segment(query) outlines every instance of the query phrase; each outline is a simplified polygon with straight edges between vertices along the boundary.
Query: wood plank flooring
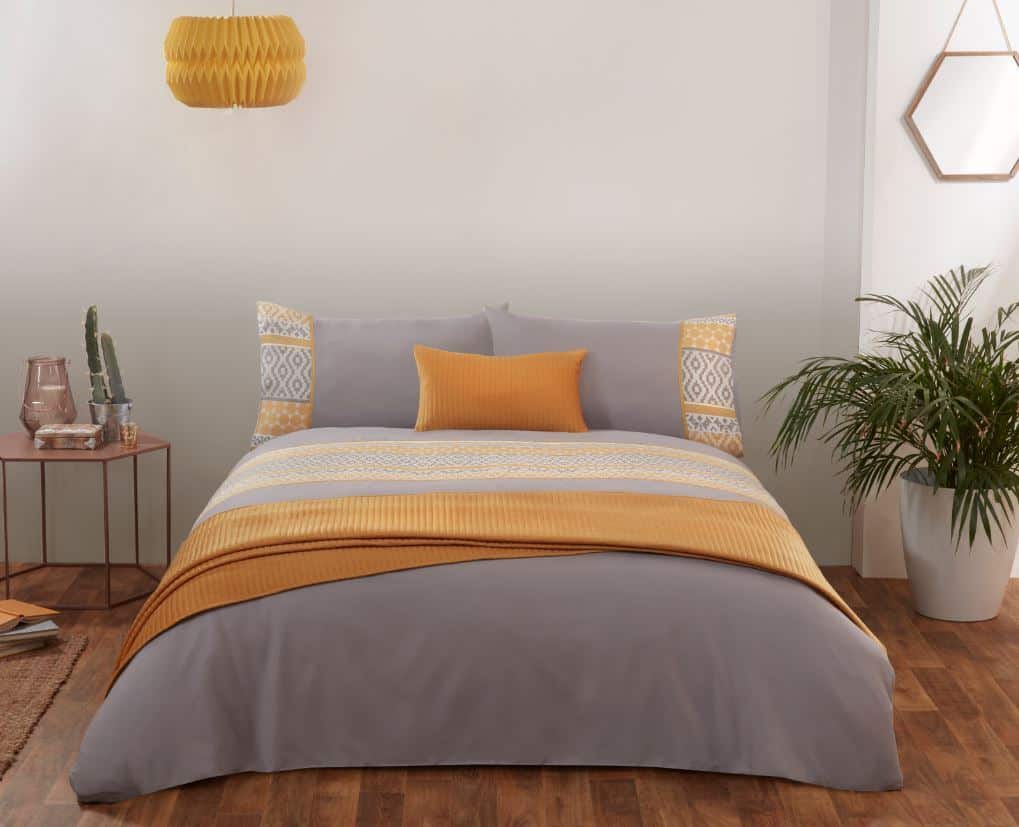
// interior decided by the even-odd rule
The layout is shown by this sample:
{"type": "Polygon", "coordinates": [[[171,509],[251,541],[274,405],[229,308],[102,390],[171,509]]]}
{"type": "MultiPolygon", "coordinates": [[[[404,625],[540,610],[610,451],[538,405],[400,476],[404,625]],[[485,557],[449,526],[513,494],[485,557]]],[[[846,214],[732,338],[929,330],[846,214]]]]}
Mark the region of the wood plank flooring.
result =
{"type": "MultiPolygon", "coordinates": [[[[561,768],[357,769],[307,770],[267,775],[247,774],[205,781],[112,805],[78,807],[66,778],[86,725],[97,706],[123,635],[140,602],[114,610],[67,614],[63,627],[90,635],[88,650],[14,765],[0,783],[0,825],[222,825],[226,827],[274,827],[278,825],[502,825],[552,827],[563,825],[900,825],[1019,825],[1019,580],[1011,583],[1003,612],[994,622],[949,625],[913,614],[905,581],[863,580],[848,568],[831,568],[824,573],[886,644],[897,672],[896,728],[906,787],[895,793],[845,793],[772,779],[659,770],[561,768]]],[[[98,570],[63,569],[30,574],[15,581],[19,596],[39,600],[101,597],[102,577],[98,570]]],[[[123,572],[123,592],[143,584],[138,573],[123,572]]]]}

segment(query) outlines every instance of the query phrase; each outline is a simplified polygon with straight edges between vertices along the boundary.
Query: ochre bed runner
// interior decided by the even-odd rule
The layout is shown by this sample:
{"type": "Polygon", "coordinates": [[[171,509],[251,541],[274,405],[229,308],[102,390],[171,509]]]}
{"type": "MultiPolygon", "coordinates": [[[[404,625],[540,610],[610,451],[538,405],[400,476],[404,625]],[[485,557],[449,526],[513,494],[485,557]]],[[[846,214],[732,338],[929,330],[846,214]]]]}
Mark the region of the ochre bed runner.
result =
{"type": "Polygon", "coordinates": [[[835,605],[869,636],[875,637],[825,579],[790,522],[776,510],[755,502],[643,493],[572,491],[446,492],[358,496],[263,503],[215,513],[197,526],[182,546],[160,584],[141,609],[129,631],[114,671],[113,680],[147,642],[186,618],[211,609],[309,585],[419,567],[477,560],[572,555],[614,550],[630,550],[711,559],[758,568],[803,582],[835,605]]]}

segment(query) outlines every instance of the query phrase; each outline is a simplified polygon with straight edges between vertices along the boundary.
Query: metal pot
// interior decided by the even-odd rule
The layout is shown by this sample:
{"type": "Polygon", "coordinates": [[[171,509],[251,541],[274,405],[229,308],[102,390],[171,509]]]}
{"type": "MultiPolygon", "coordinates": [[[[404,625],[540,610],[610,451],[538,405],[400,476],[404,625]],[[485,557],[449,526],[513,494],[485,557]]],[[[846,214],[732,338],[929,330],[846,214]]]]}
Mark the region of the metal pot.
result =
{"type": "Polygon", "coordinates": [[[103,425],[104,439],[107,443],[120,442],[120,425],[131,421],[132,399],[122,403],[97,403],[92,401],[88,403],[92,424],[103,425]]]}
{"type": "Polygon", "coordinates": [[[981,529],[970,547],[966,535],[958,545],[950,527],[954,490],[942,488],[935,493],[921,470],[902,474],[900,493],[900,512],[905,562],[915,607],[920,614],[937,619],[953,621],[977,621],[991,619],[997,615],[1008,583],[1019,540],[1019,517],[1005,525],[1005,538],[995,534],[994,542],[989,542],[981,529]]]}

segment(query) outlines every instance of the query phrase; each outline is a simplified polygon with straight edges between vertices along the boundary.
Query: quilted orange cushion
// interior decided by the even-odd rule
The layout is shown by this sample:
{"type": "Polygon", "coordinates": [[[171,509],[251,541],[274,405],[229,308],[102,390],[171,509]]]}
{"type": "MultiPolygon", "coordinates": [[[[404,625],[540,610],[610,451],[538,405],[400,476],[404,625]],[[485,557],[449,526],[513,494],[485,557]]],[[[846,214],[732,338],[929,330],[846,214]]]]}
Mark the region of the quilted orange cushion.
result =
{"type": "Polygon", "coordinates": [[[510,356],[491,356],[452,352],[416,345],[414,349],[420,383],[419,404],[416,431],[446,429],[493,429],[580,432],[588,431],[580,405],[579,380],[586,349],[510,356]]]}

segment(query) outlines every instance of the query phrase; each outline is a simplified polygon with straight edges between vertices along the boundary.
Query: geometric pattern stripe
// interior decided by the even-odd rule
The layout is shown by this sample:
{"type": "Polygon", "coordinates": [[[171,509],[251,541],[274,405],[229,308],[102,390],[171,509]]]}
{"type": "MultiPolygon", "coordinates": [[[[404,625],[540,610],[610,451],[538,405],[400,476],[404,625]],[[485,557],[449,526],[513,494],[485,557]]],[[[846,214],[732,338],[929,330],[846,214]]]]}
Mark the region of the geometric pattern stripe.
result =
{"type": "Polygon", "coordinates": [[[738,457],[743,455],[744,450],[741,430],[736,409],[735,375],[732,356],[736,319],[732,314],[684,320],[680,326],[679,356],[678,363],[683,437],[716,447],[738,457]]]}
{"type": "Polygon", "coordinates": [[[251,443],[253,448],[274,437],[310,427],[314,394],[314,320],[311,315],[268,302],[257,302],[257,325],[260,343],[261,400],[257,422],[251,443]]]}
{"type": "Polygon", "coordinates": [[[725,408],[734,409],[735,404],[731,358],[723,354],[687,348],[682,353],[683,367],[683,396],[690,404],[702,404],[725,408]]]}
{"type": "Polygon", "coordinates": [[[683,449],[627,443],[557,443],[514,441],[439,441],[364,441],[285,447],[263,453],[236,467],[212,497],[206,511],[239,494],[280,485],[368,481],[412,481],[421,482],[477,480],[600,480],[645,481],[689,485],[731,493],[758,503],[782,515],[782,509],[753,474],[739,462],[683,449]]]}
{"type": "Polygon", "coordinates": [[[311,376],[312,366],[311,351],[308,347],[274,344],[262,344],[261,349],[261,376],[262,398],[267,399],[306,402],[311,398],[311,376]]]}
{"type": "Polygon", "coordinates": [[[266,302],[257,302],[258,336],[279,336],[311,341],[313,320],[310,316],[282,306],[266,302]]]}

